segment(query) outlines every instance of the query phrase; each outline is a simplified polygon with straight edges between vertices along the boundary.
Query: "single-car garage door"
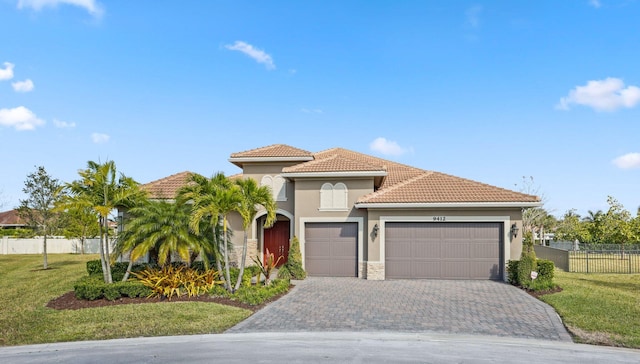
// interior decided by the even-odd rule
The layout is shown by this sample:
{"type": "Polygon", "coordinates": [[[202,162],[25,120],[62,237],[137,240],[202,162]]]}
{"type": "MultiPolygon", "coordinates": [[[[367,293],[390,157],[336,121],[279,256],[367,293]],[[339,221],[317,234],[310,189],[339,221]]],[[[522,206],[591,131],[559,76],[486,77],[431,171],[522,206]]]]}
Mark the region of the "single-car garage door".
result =
{"type": "Polygon", "coordinates": [[[386,278],[421,278],[444,279],[489,279],[498,280],[502,278],[502,249],[503,223],[445,222],[386,222],[385,227],[385,270],[386,278]]]}
{"type": "Polygon", "coordinates": [[[357,223],[305,223],[305,269],[310,276],[324,276],[339,277],[344,276],[353,277],[357,277],[357,223]]]}

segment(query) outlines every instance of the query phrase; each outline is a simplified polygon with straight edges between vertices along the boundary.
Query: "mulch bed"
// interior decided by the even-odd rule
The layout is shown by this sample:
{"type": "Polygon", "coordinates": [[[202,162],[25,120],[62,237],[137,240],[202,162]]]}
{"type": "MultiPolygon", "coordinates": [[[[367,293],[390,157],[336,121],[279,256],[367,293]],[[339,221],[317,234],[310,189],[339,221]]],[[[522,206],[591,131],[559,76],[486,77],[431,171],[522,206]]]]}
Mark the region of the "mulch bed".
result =
{"type": "Polygon", "coordinates": [[[552,289],[547,290],[533,291],[525,289],[525,291],[531,295],[532,296],[537,298],[544,295],[554,293],[561,292],[563,289],[559,286],[552,289]]]}
{"type": "Polygon", "coordinates": [[[163,298],[135,298],[123,297],[112,301],[104,299],[99,299],[91,301],[77,298],[72,290],[54,299],[47,303],[46,307],[58,310],[75,310],[89,308],[130,304],[160,303],[183,302],[207,302],[214,303],[246,309],[256,312],[269,303],[275,301],[288,293],[288,291],[282,294],[273,297],[262,304],[258,305],[250,305],[224,297],[213,297],[205,295],[193,297],[183,296],[175,297],[170,300],[163,298]]]}

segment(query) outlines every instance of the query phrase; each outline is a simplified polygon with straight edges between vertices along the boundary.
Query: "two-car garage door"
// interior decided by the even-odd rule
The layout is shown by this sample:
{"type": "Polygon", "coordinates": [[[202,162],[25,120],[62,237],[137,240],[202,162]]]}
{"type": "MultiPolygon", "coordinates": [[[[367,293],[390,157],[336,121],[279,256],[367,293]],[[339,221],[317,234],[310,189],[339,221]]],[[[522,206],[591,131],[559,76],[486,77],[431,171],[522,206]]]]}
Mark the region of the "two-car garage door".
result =
{"type": "MultiPolygon", "coordinates": [[[[503,223],[487,222],[386,222],[384,231],[385,257],[385,278],[470,279],[486,279],[501,280],[503,272],[503,223]]],[[[312,223],[306,222],[304,226],[305,238],[305,268],[310,276],[344,276],[357,277],[358,258],[358,223],[312,223]]]]}
{"type": "Polygon", "coordinates": [[[386,278],[421,278],[444,279],[491,279],[498,280],[502,278],[502,247],[503,223],[469,222],[386,222],[385,227],[385,266],[386,278]]]}

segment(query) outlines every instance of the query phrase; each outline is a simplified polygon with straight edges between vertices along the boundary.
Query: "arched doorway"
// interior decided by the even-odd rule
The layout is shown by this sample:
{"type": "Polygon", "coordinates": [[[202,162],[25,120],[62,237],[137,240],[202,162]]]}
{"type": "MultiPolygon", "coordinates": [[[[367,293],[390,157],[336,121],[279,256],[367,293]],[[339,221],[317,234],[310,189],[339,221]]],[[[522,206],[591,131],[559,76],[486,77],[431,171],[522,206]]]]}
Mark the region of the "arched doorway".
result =
{"type": "Polygon", "coordinates": [[[277,267],[281,266],[287,262],[290,242],[290,221],[287,217],[277,214],[277,221],[269,228],[263,228],[262,238],[263,254],[263,263],[266,259],[267,249],[271,255],[273,253],[276,260],[280,257],[282,257],[278,263],[277,267]]]}

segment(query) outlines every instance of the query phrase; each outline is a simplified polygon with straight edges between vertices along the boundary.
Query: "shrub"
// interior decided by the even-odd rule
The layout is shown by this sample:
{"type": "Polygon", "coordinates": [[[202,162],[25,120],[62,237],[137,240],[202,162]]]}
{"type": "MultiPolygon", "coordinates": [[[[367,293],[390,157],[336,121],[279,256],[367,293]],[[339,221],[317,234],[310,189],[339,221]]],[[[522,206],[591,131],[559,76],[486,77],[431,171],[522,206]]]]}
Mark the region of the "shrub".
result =
{"type": "Polygon", "coordinates": [[[514,285],[518,285],[518,265],[519,261],[517,260],[509,260],[507,263],[507,272],[508,282],[514,285]]]}
{"type": "MultiPolygon", "coordinates": [[[[128,266],[128,262],[116,262],[111,264],[111,269],[112,277],[113,281],[121,281],[125,274],[127,270],[128,266]]],[[[91,260],[86,263],[87,272],[90,276],[97,275],[102,276],[102,265],[100,260],[91,260]]],[[[132,272],[138,272],[153,266],[147,263],[137,263],[132,266],[132,272]]]]}
{"type": "Polygon", "coordinates": [[[259,305],[273,297],[286,292],[289,288],[290,284],[289,281],[281,279],[274,279],[269,286],[256,285],[247,287],[241,287],[234,295],[241,302],[251,305],[259,305]]]}
{"type": "Polygon", "coordinates": [[[99,260],[89,260],[91,261],[87,261],[86,266],[87,272],[90,276],[95,275],[102,275],[102,268],[101,261],[99,260]]]}
{"type": "Polygon", "coordinates": [[[280,268],[279,268],[277,276],[279,279],[290,280],[292,279],[292,275],[287,266],[285,265],[280,268]]]}
{"type": "Polygon", "coordinates": [[[142,282],[135,280],[131,280],[124,282],[117,282],[112,285],[118,285],[121,296],[126,297],[134,298],[139,297],[147,297],[152,294],[151,289],[145,286],[142,282]]]}
{"type": "Polygon", "coordinates": [[[74,286],[74,292],[77,298],[88,300],[97,300],[95,299],[105,298],[109,300],[115,300],[122,297],[144,297],[148,296],[152,293],[150,289],[144,286],[141,282],[137,281],[116,282],[111,284],[104,283],[101,277],[95,276],[86,276],[79,280],[74,286]]]}
{"type": "Polygon", "coordinates": [[[507,263],[507,274],[509,283],[534,291],[553,289],[557,285],[553,282],[555,266],[553,262],[549,260],[544,260],[540,259],[535,262],[537,267],[532,270],[537,270],[538,275],[536,279],[531,280],[531,271],[527,266],[531,266],[531,262],[528,261],[529,257],[524,257],[519,261],[512,260],[507,263]],[[524,270],[522,266],[525,266],[524,270]]]}
{"type": "Polygon", "coordinates": [[[522,287],[527,287],[531,281],[531,272],[536,270],[536,262],[535,257],[528,254],[523,254],[518,264],[517,274],[518,281],[518,285],[522,287]]]}
{"type": "Polygon", "coordinates": [[[95,300],[103,297],[104,286],[106,285],[103,280],[99,277],[93,276],[86,276],[79,280],[74,286],[74,292],[76,297],[80,299],[91,300],[95,300]]]}
{"type": "MultiPolygon", "coordinates": [[[[298,238],[295,235],[291,242],[287,263],[282,267],[286,269],[283,275],[290,274],[290,279],[294,279],[301,280],[306,278],[306,273],[302,267],[302,258],[300,250],[300,243],[298,238]]],[[[280,277],[280,273],[278,276],[280,277]]]]}
{"type": "Polygon", "coordinates": [[[174,296],[179,296],[186,294],[193,296],[205,293],[209,291],[216,285],[221,283],[218,272],[212,269],[207,270],[201,273],[194,269],[185,267],[184,265],[168,265],[159,269],[151,268],[140,272],[131,272],[142,284],[151,289],[152,293],[150,296],[165,297],[170,299],[174,296]]]}

